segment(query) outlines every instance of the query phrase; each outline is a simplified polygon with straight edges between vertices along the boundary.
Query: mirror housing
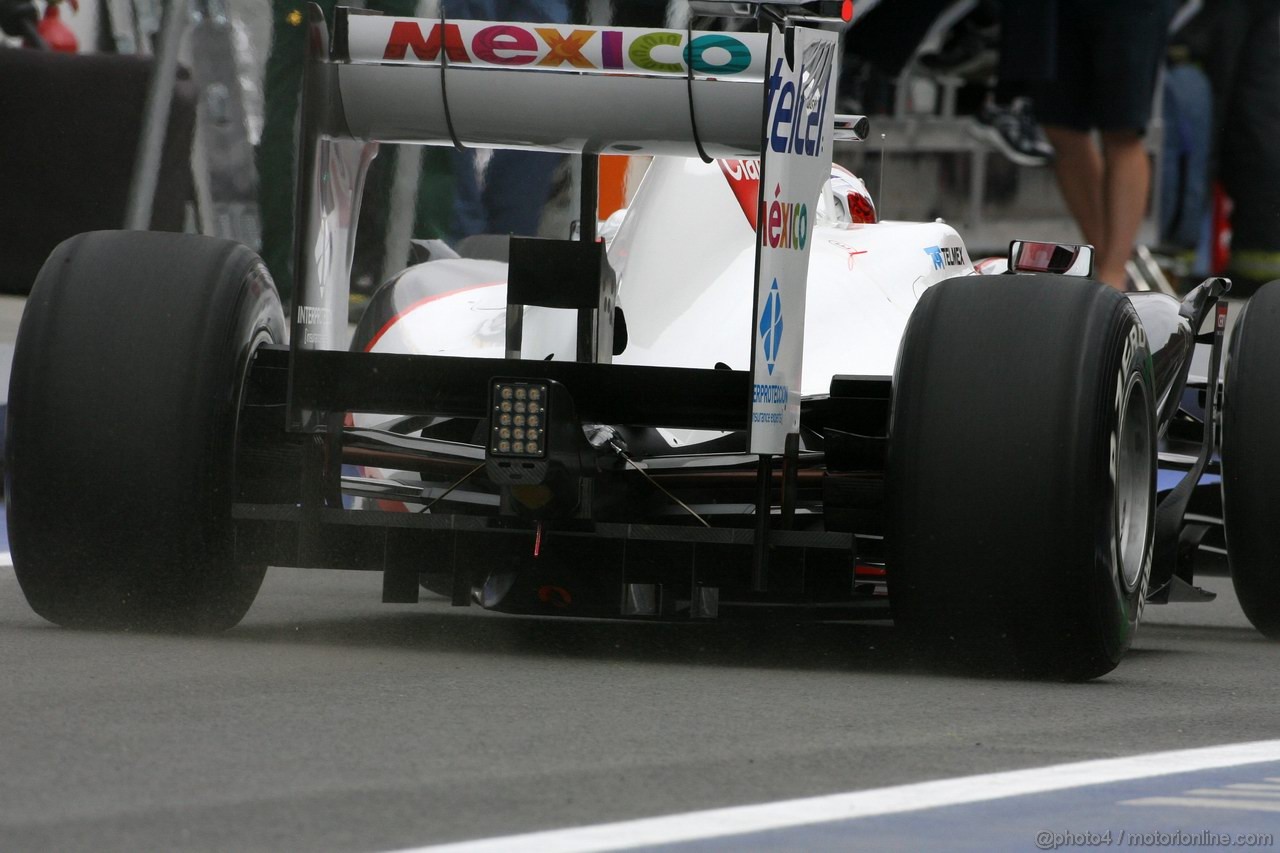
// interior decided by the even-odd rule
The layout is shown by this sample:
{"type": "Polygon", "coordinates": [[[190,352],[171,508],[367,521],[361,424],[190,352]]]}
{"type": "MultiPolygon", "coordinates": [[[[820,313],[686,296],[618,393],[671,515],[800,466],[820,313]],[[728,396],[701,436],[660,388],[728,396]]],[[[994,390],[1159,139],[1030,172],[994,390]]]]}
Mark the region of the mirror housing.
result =
{"type": "Polygon", "coordinates": [[[1024,241],[1011,241],[1009,253],[1009,273],[1046,273],[1090,278],[1093,274],[1094,264],[1094,247],[1086,244],[1081,245],[1052,242],[1024,241]]]}

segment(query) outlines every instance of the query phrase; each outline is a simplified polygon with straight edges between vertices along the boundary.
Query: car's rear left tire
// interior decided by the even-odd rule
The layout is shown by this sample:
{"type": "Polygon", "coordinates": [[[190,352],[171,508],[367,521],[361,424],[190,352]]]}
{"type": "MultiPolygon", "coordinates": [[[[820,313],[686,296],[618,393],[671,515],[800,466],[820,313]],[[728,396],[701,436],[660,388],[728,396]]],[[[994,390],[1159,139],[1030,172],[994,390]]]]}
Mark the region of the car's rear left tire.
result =
{"type": "Polygon", "coordinates": [[[195,235],[140,232],[92,232],[69,239],[56,248],[38,275],[22,318],[12,369],[6,454],[9,535],[16,576],[30,605],[41,616],[65,626],[194,631],[226,629],[240,620],[257,594],[266,566],[237,564],[231,520],[236,424],[240,393],[248,363],[258,345],[285,340],[284,319],[277,291],[259,257],[242,245],[195,235]]]}
{"type": "Polygon", "coordinates": [[[1249,621],[1267,637],[1280,640],[1280,513],[1277,509],[1277,486],[1280,482],[1280,443],[1276,427],[1280,426],[1280,282],[1272,282],[1259,289],[1248,301],[1234,326],[1227,360],[1222,415],[1222,487],[1225,534],[1232,582],[1240,604],[1249,621]]]}
{"type": "Polygon", "coordinates": [[[893,395],[887,489],[889,506],[888,585],[895,622],[918,638],[955,644],[969,653],[1040,676],[1084,680],[1111,671],[1129,647],[1143,607],[1149,578],[1155,501],[1155,421],[1151,367],[1143,326],[1126,297],[1094,282],[1050,276],[1017,275],[956,278],[926,291],[913,313],[902,342],[893,395]]]}

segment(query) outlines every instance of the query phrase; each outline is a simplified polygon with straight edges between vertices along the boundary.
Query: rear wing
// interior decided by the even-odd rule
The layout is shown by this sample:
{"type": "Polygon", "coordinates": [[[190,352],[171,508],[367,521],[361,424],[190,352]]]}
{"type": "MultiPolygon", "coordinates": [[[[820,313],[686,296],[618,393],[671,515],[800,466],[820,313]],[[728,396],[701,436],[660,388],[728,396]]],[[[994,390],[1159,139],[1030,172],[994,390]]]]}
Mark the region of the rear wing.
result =
{"type": "Polygon", "coordinates": [[[670,154],[696,157],[699,148],[714,158],[758,154],[760,90],[765,74],[767,35],[754,33],[722,33],[393,18],[340,12],[335,22],[334,55],[343,130],[352,137],[386,141],[488,147],[516,147],[568,152],[670,154]]]}
{"type": "MultiPolygon", "coordinates": [[[[310,5],[307,65],[304,74],[294,257],[296,279],[290,352],[289,423],[294,430],[322,429],[324,408],[314,393],[320,361],[310,355],[343,349],[351,264],[364,175],[380,141],[454,146],[520,148],[579,153],[591,162],[599,153],[660,154],[703,157],[762,157],[757,247],[756,308],[752,334],[753,390],[748,401],[752,453],[781,454],[788,436],[798,432],[800,375],[809,235],[816,215],[809,209],[830,172],[837,34],[796,24],[785,16],[788,8],[803,11],[816,4],[766,4],[785,25],[769,24],[767,33],[733,33],[397,18],[338,8],[331,41],[320,8],[310,5]]],[[[594,240],[594,181],[584,181],[583,240],[594,240]]],[[[596,361],[608,361],[608,352],[596,352],[596,361]]]]}

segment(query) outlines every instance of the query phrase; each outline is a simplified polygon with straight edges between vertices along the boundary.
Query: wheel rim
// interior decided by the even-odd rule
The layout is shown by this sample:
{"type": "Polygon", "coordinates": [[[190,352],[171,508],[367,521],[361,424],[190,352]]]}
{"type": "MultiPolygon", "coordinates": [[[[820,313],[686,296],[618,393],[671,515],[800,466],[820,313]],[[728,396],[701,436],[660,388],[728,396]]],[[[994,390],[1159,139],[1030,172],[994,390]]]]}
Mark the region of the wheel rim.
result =
{"type": "Polygon", "coordinates": [[[1114,488],[1114,500],[1116,543],[1120,575],[1128,592],[1137,586],[1145,565],[1150,531],[1150,510],[1153,498],[1151,483],[1152,473],[1152,438],[1151,409],[1146,387],[1134,373],[1125,389],[1117,435],[1114,488]]]}

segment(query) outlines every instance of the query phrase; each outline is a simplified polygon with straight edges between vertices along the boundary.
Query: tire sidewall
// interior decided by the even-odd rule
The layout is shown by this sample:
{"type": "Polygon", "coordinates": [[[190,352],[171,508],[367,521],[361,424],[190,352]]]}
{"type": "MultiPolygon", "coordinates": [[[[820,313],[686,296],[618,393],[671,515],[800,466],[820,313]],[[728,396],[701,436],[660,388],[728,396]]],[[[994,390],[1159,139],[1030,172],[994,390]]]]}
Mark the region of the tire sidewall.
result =
{"type": "Polygon", "coordinates": [[[1102,429],[1097,433],[1103,444],[1094,457],[1102,462],[1095,490],[1095,556],[1087,600],[1092,601],[1099,624],[1095,634],[1104,644],[1102,656],[1116,663],[1131,644],[1144,609],[1150,578],[1153,548],[1155,504],[1154,377],[1145,330],[1133,309],[1126,305],[1121,313],[1119,328],[1114,337],[1115,347],[1107,372],[1110,377],[1098,399],[1102,429]],[[1145,531],[1138,572],[1132,584],[1124,578],[1123,540],[1118,518],[1118,506],[1123,485],[1119,480],[1124,427],[1123,420],[1126,405],[1145,408],[1145,413],[1134,411],[1133,416],[1144,417],[1147,425],[1147,500],[1144,525],[1145,531]]]}
{"type": "Polygon", "coordinates": [[[222,357],[207,422],[210,427],[205,439],[207,451],[201,498],[205,507],[200,528],[199,551],[190,558],[197,569],[195,582],[188,587],[185,611],[202,614],[192,626],[199,630],[220,630],[239,621],[252,603],[265,574],[266,566],[238,563],[235,553],[232,508],[237,492],[236,475],[239,417],[246,378],[254,353],[260,345],[285,342],[285,321],[277,291],[263,262],[246,249],[229,264],[239,282],[238,298],[227,319],[222,357]]]}

